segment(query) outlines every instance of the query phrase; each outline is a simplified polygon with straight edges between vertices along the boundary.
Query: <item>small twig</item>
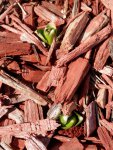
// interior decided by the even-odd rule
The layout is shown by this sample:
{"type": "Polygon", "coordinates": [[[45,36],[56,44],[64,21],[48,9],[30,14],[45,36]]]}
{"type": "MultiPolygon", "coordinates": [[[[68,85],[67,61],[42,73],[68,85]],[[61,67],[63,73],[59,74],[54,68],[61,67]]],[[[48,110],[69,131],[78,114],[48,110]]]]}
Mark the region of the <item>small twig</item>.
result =
{"type": "Polygon", "coordinates": [[[53,41],[49,50],[46,62],[45,66],[46,65],[49,63],[49,62],[52,54],[54,50],[56,41],[56,37],[52,39],[54,40],[53,41]]]}
{"type": "Polygon", "coordinates": [[[33,50],[35,55],[38,62],[40,61],[40,58],[35,46],[36,45],[32,45],[33,50]]]}
{"type": "Polygon", "coordinates": [[[10,11],[12,10],[16,3],[13,4],[8,7],[8,9],[6,9],[6,11],[0,15],[0,22],[4,21],[3,20],[10,11]]]}

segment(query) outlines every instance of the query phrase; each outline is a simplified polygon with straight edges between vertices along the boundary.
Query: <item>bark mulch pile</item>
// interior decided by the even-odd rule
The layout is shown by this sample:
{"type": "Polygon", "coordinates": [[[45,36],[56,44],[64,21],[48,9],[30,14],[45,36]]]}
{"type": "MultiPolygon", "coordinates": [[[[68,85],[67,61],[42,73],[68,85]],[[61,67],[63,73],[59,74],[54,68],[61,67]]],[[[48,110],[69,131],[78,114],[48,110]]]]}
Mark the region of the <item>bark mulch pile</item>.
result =
{"type": "Polygon", "coordinates": [[[43,1],[37,0],[0,0],[0,150],[99,150],[113,150],[113,67],[113,0],[47,0],[43,1]]]}

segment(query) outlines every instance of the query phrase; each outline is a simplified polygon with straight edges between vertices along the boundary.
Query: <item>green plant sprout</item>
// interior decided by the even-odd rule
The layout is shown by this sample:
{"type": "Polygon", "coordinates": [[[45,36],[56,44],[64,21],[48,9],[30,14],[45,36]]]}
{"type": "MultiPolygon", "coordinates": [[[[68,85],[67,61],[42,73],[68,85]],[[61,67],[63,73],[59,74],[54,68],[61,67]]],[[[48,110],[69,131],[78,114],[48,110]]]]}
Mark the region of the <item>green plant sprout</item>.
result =
{"type": "Polygon", "coordinates": [[[56,35],[57,34],[57,30],[55,24],[54,23],[50,23],[46,25],[45,29],[39,29],[35,31],[35,32],[40,39],[45,43],[49,45],[51,45],[53,41],[53,39],[56,35]]]}
{"type": "Polygon", "coordinates": [[[79,126],[77,125],[81,124],[82,120],[83,122],[83,117],[79,114],[76,112],[75,112],[71,115],[70,116],[61,114],[59,117],[59,120],[63,129],[65,129],[65,130],[70,128],[74,126],[79,126]]]}

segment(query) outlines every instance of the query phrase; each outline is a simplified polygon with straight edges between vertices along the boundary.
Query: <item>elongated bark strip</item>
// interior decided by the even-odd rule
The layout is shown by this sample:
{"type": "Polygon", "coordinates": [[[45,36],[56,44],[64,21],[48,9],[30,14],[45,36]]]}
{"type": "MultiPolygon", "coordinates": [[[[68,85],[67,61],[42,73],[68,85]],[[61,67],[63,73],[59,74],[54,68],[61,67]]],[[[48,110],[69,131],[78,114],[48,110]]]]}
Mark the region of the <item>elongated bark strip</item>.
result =
{"type": "Polygon", "coordinates": [[[58,60],[57,65],[59,67],[63,66],[64,65],[80,55],[86,52],[91,49],[98,44],[107,38],[111,32],[111,28],[109,24],[108,26],[103,29],[91,37],[86,40],[82,43],[76,48],[72,51],[64,56],[58,60]]]}
{"type": "Polygon", "coordinates": [[[96,56],[94,62],[94,67],[97,71],[98,70],[102,69],[106,62],[110,54],[108,46],[109,42],[109,39],[106,40],[102,43],[97,51],[96,56]]]}
{"type": "Polygon", "coordinates": [[[71,23],[70,24],[67,29],[62,42],[60,48],[61,50],[67,53],[68,53],[70,49],[72,49],[78,39],[86,25],[89,19],[89,14],[88,12],[84,12],[71,23]]]}
{"type": "Polygon", "coordinates": [[[113,1],[111,0],[106,0],[108,1],[104,0],[101,0],[101,1],[106,8],[111,10],[111,22],[113,28],[113,1]]]}
{"type": "Polygon", "coordinates": [[[38,122],[34,123],[26,123],[16,124],[5,126],[1,126],[0,129],[0,136],[8,134],[9,135],[18,136],[19,134],[22,135],[26,136],[26,132],[28,134],[34,134],[32,133],[40,135],[41,133],[42,135],[48,131],[55,130],[58,126],[59,128],[59,126],[58,122],[57,124],[55,120],[45,119],[43,120],[39,120],[38,122]]]}
{"type": "Polygon", "coordinates": [[[8,9],[6,9],[6,11],[0,15],[0,21],[1,23],[6,16],[13,8],[16,3],[13,4],[8,7],[8,9]]]}
{"type": "Polygon", "coordinates": [[[21,91],[21,93],[26,95],[27,98],[32,100],[36,103],[40,105],[45,105],[48,103],[43,99],[45,98],[43,98],[37,93],[35,91],[28,87],[18,80],[2,71],[0,73],[0,81],[1,81],[5,84],[11,86],[11,87],[20,91],[21,91]]]}
{"type": "Polygon", "coordinates": [[[106,150],[112,150],[113,149],[112,140],[112,139],[109,134],[105,127],[99,127],[97,131],[99,137],[102,143],[106,150]]]}
{"type": "Polygon", "coordinates": [[[113,80],[106,75],[104,74],[102,74],[103,79],[107,82],[112,89],[113,89],[113,80]]]}
{"type": "Polygon", "coordinates": [[[62,13],[61,12],[59,8],[55,5],[52,3],[46,1],[42,1],[42,6],[44,6],[44,7],[52,12],[60,17],[64,19],[65,17],[66,16],[62,13]]]}
{"type": "Polygon", "coordinates": [[[105,10],[91,20],[86,29],[84,32],[82,39],[82,42],[88,38],[89,37],[90,37],[99,31],[105,26],[106,26],[109,20],[108,16],[106,14],[107,11],[105,10]]]}
{"type": "Polygon", "coordinates": [[[113,124],[104,119],[100,120],[99,121],[102,126],[104,126],[113,136],[113,124]]]}
{"type": "Polygon", "coordinates": [[[39,5],[35,7],[34,8],[35,13],[43,19],[47,21],[49,21],[53,22],[58,26],[62,24],[64,24],[64,20],[53,13],[49,11],[45,8],[43,6],[39,6],[39,5]]]}

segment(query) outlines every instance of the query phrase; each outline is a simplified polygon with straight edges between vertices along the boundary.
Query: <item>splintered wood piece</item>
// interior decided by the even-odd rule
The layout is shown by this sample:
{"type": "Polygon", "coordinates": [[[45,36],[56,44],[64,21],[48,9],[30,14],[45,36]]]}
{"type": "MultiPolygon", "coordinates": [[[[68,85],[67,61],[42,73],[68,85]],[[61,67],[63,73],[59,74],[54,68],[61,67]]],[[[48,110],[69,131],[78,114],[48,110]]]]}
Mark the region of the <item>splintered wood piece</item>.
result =
{"type": "Polygon", "coordinates": [[[21,60],[33,63],[37,63],[37,62],[41,65],[45,65],[47,57],[41,54],[39,54],[39,59],[38,61],[35,54],[30,54],[32,55],[26,55],[20,56],[21,60]]]}
{"type": "Polygon", "coordinates": [[[50,73],[50,71],[47,71],[40,81],[38,83],[36,87],[38,89],[42,91],[47,92],[48,90],[48,86],[47,85],[50,73]]]}
{"type": "Polygon", "coordinates": [[[66,67],[58,68],[54,66],[53,66],[50,73],[50,71],[48,71],[42,78],[42,80],[40,80],[37,86],[37,89],[39,89],[45,92],[46,92],[53,86],[54,87],[58,86],[59,82],[61,82],[62,79],[64,82],[65,71],[66,73],[66,67]]]}
{"type": "Polygon", "coordinates": [[[113,28],[113,9],[112,0],[106,0],[108,1],[104,0],[101,0],[101,1],[106,8],[111,10],[111,22],[113,28]]]}
{"type": "Polygon", "coordinates": [[[7,43],[3,42],[5,43],[1,42],[0,43],[0,57],[9,56],[21,55],[28,54],[31,52],[31,47],[30,49],[31,46],[27,43],[18,42],[16,43],[9,43],[5,42],[7,43]]]}
{"type": "Polygon", "coordinates": [[[64,136],[58,135],[54,135],[56,136],[52,137],[58,140],[60,140],[58,141],[65,143],[63,142],[68,142],[72,139],[71,138],[64,136]]]}
{"type": "Polygon", "coordinates": [[[113,90],[108,90],[108,105],[106,108],[106,119],[109,120],[111,115],[111,107],[109,105],[112,101],[113,97],[113,90]]]}
{"type": "Polygon", "coordinates": [[[25,145],[27,149],[28,150],[32,150],[30,149],[36,150],[40,150],[38,149],[43,150],[47,150],[44,144],[37,138],[33,136],[31,136],[25,141],[25,145]]]}
{"type": "Polygon", "coordinates": [[[43,98],[37,93],[33,90],[27,86],[23,84],[23,83],[9,75],[10,74],[7,74],[3,71],[1,71],[0,74],[0,80],[5,84],[12,87],[13,88],[18,90],[22,92],[21,93],[26,95],[27,98],[33,100],[34,102],[39,104],[40,105],[45,105],[48,103],[43,99],[45,98],[43,98]]]}
{"type": "Polygon", "coordinates": [[[78,39],[85,27],[89,19],[89,15],[88,17],[89,13],[88,12],[84,12],[74,20],[72,21],[74,22],[71,22],[67,29],[62,42],[60,47],[60,51],[61,49],[64,53],[64,54],[69,52],[69,50],[71,50],[76,43],[78,39]]]}
{"type": "Polygon", "coordinates": [[[7,11],[3,11],[5,12],[1,14],[0,17],[0,22],[4,21],[3,20],[7,15],[7,13],[8,15],[10,11],[14,9],[12,8],[16,5],[14,4],[16,3],[12,4],[5,10],[7,11]]]}
{"type": "Polygon", "coordinates": [[[65,77],[66,69],[66,67],[57,68],[56,66],[52,66],[52,68],[49,76],[48,83],[47,83],[49,88],[53,86],[53,87],[57,87],[61,79],[65,77]]]}
{"type": "Polygon", "coordinates": [[[105,89],[99,89],[97,96],[97,97],[96,101],[99,106],[100,107],[104,109],[107,101],[107,90],[105,89]]]}
{"type": "Polygon", "coordinates": [[[81,144],[77,138],[74,138],[72,139],[68,142],[63,143],[60,147],[59,150],[70,150],[68,149],[73,150],[83,150],[84,148],[82,144],[81,144]]]}
{"type": "Polygon", "coordinates": [[[113,124],[104,119],[100,120],[99,119],[99,123],[103,126],[113,135],[113,124]]]}
{"type": "Polygon", "coordinates": [[[26,65],[24,65],[23,68],[22,72],[22,76],[24,79],[24,80],[35,83],[39,82],[43,76],[44,76],[45,72],[40,70],[34,69],[33,68],[26,65]]]}
{"type": "Polygon", "coordinates": [[[7,69],[13,72],[19,74],[17,73],[21,73],[20,67],[18,63],[15,61],[13,61],[7,65],[7,69]]]}
{"type": "Polygon", "coordinates": [[[19,94],[17,93],[14,95],[15,96],[9,99],[10,103],[11,104],[15,104],[23,102],[27,100],[28,98],[23,92],[21,95],[19,91],[19,94]]]}
{"type": "Polygon", "coordinates": [[[85,137],[84,139],[88,141],[91,141],[92,143],[99,144],[97,143],[101,144],[101,141],[95,137],[85,137]]]}
{"type": "Polygon", "coordinates": [[[95,131],[97,127],[96,118],[95,104],[95,102],[94,101],[90,103],[86,109],[86,123],[87,137],[88,137],[95,131]]]}
{"type": "Polygon", "coordinates": [[[106,11],[104,11],[102,12],[91,20],[83,34],[82,39],[82,41],[80,42],[82,42],[87,39],[87,38],[92,36],[93,35],[97,32],[101,30],[104,26],[106,26],[109,20],[107,14],[106,16],[106,11]]]}
{"type": "Polygon", "coordinates": [[[50,47],[47,58],[45,65],[47,65],[50,61],[52,54],[55,48],[56,42],[56,38],[53,38],[53,41],[50,47]]]}
{"type": "Polygon", "coordinates": [[[104,41],[100,46],[97,51],[97,53],[95,57],[94,66],[95,69],[97,70],[101,70],[104,66],[110,54],[108,46],[109,42],[109,39],[108,39],[104,41]]]}
{"type": "Polygon", "coordinates": [[[82,2],[81,3],[81,10],[86,11],[92,12],[91,11],[93,10],[91,8],[86,5],[86,3],[82,2]]]}
{"type": "Polygon", "coordinates": [[[112,77],[113,75],[113,68],[109,66],[103,66],[105,67],[101,70],[99,70],[100,73],[105,74],[110,77],[112,77]]]}
{"type": "Polygon", "coordinates": [[[8,113],[8,111],[14,106],[0,106],[0,118],[1,118],[8,113]]]}
{"type": "Polygon", "coordinates": [[[112,89],[113,89],[113,80],[111,79],[109,78],[111,77],[106,76],[108,75],[102,74],[102,78],[107,82],[112,89]]]}
{"type": "Polygon", "coordinates": [[[34,10],[36,14],[37,15],[46,21],[50,22],[50,21],[55,23],[57,27],[58,26],[64,24],[65,21],[61,18],[56,15],[48,10],[42,6],[38,5],[39,6],[35,6],[34,9],[34,10]]]}
{"type": "Polygon", "coordinates": [[[20,43],[21,42],[20,37],[18,34],[7,31],[2,31],[4,32],[0,31],[0,41],[4,43],[4,42],[9,43],[14,43],[19,42],[20,43]]]}
{"type": "Polygon", "coordinates": [[[112,90],[112,89],[109,85],[98,83],[97,82],[97,87],[101,89],[101,88],[104,89],[108,89],[112,90]]]}
{"type": "Polygon", "coordinates": [[[106,150],[112,150],[113,148],[112,141],[113,143],[113,141],[105,127],[101,126],[103,127],[99,127],[97,131],[99,137],[102,143],[106,150]]]}
{"type": "Polygon", "coordinates": [[[0,25],[0,26],[5,29],[16,34],[17,34],[21,35],[22,33],[22,32],[18,30],[13,27],[3,24],[0,25]]]}
{"type": "Polygon", "coordinates": [[[59,65],[59,67],[64,65],[80,55],[86,52],[91,49],[98,44],[107,38],[111,32],[111,28],[109,24],[108,26],[102,29],[102,30],[95,34],[91,37],[87,39],[72,51],[67,54],[58,60],[57,65],[58,67],[59,65]]]}
{"type": "Polygon", "coordinates": [[[79,97],[79,104],[82,108],[83,106],[84,101],[85,102],[86,97],[88,93],[89,87],[90,77],[89,72],[84,79],[82,83],[81,89],[79,97]]]}
{"type": "Polygon", "coordinates": [[[25,18],[24,17],[24,21],[28,26],[33,27],[34,27],[34,5],[31,3],[25,3],[24,2],[23,7],[27,14],[25,18]]]}
{"type": "Polygon", "coordinates": [[[30,123],[16,124],[5,126],[0,126],[0,136],[7,135],[5,134],[10,135],[12,135],[17,137],[21,137],[20,136],[25,138],[27,134],[32,134],[45,135],[47,131],[55,130],[58,126],[59,128],[59,126],[58,122],[57,124],[55,120],[45,119],[43,120],[39,120],[38,122],[34,123],[30,123]]]}
{"type": "Polygon", "coordinates": [[[16,55],[29,54],[31,52],[31,48],[30,44],[26,43],[24,43],[20,40],[19,35],[18,35],[14,33],[8,32],[0,32],[0,36],[1,34],[0,39],[0,57],[7,56],[11,56],[9,55],[13,56],[16,55]]]}
{"type": "Polygon", "coordinates": [[[71,99],[75,93],[80,84],[86,75],[89,70],[90,67],[89,62],[87,59],[79,58],[73,62],[69,65],[69,68],[67,72],[66,79],[64,83],[61,87],[62,88],[57,87],[55,90],[55,95],[57,103],[58,101],[63,102],[65,100],[71,100],[71,99]]]}
{"type": "Polygon", "coordinates": [[[24,115],[25,113],[24,118],[24,122],[35,122],[39,121],[39,114],[38,105],[32,101],[31,100],[27,100],[26,102],[25,100],[24,111],[24,115]]]}
{"type": "Polygon", "coordinates": [[[79,0],[75,0],[73,3],[72,13],[72,17],[73,17],[78,14],[80,10],[79,11],[80,7],[80,1],[79,0]]]}
{"type": "Polygon", "coordinates": [[[22,111],[17,108],[12,108],[10,112],[8,114],[8,118],[13,120],[17,123],[23,123],[24,121],[24,116],[22,111]]]}
{"type": "MultiPolygon", "coordinates": [[[[10,143],[11,145],[12,140],[12,136],[7,134],[6,132],[5,134],[1,135],[1,141],[4,142],[9,145],[10,143]]],[[[4,126],[11,125],[15,122],[14,121],[9,119],[5,119],[2,124],[4,126]]]]}
{"type": "Polygon", "coordinates": [[[22,23],[20,19],[13,15],[10,16],[13,21],[13,23],[14,27],[23,32],[23,34],[21,36],[23,35],[24,37],[25,35],[24,39],[25,37],[29,39],[26,40],[31,42],[29,43],[34,43],[40,50],[40,52],[41,50],[43,54],[46,55],[47,55],[47,50],[46,49],[38,38],[39,37],[36,37],[33,33],[33,32],[28,26],[23,23],[22,23]]]}
{"type": "Polygon", "coordinates": [[[13,150],[10,145],[6,144],[6,143],[1,141],[0,144],[1,147],[5,150],[13,150]]]}
{"type": "Polygon", "coordinates": [[[44,6],[44,7],[58,16],[64,19],[65,19],[65,15],[62,13],[58,7],[59,6],[57,6],[54,4],[46,1],[42,1],[42,6],[44,6]]]}
{"type": "Polygon", "coordinates": [[[67,102],[66,104],[66,101],[62,107],[63,116],[64,115],[71,115],[72,113],[77,107],[76,103],[76,99],[70,102],[67,102]]]}

